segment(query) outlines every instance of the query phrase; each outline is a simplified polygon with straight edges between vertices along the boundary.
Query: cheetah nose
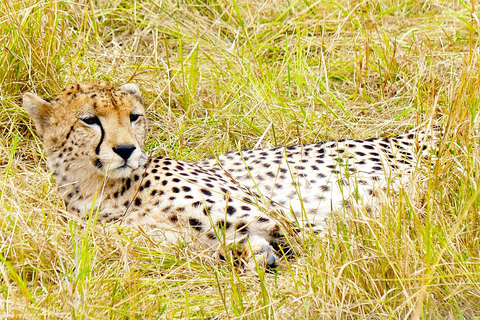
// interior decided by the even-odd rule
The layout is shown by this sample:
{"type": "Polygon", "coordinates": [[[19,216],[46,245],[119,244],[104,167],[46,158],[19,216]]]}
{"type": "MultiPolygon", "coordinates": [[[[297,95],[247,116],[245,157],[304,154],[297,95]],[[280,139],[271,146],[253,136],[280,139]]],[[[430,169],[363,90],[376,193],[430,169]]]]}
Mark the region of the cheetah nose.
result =
{"type": "Polygon", "coordinates": [[[115,153],[116,153],[126,161],[131,155],[136,148],[134,145],[119,145],[121,146],[114,147],[112,148],[115,153]]]}

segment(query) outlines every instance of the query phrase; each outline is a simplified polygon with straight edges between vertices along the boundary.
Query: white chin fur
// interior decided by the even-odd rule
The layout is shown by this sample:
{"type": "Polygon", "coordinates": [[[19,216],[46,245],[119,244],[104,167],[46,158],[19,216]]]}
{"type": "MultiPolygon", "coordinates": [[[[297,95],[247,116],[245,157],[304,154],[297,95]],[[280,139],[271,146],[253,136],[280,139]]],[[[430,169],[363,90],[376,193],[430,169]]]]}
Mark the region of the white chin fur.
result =
{"type": "Polygon", "coordinates": [[[112,170],[110,170],[107,174],[108,178],[114,179],[125,178],[131,175],[134,170],[131,167],[127,166],[123,166],[116,169],[112,170]]]}
{"type": "Polygon", "coordinates": [[[135,154],[125,163],[123,160],[117,159],[117,161],[112,161],[107,167],[106,177],[113,179],[125,178],[131,175],[133,171],[137,169],[146,163],[147,159],[146,155],[142,151],[142,153],[135,155],[135,154]]]}

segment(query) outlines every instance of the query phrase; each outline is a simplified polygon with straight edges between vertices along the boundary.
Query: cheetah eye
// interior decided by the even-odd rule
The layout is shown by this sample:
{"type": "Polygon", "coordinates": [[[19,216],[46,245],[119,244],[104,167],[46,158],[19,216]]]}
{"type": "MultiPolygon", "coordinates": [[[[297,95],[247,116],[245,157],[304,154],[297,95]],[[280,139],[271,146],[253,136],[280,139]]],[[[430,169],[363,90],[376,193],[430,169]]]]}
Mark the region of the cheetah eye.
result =
{"type": "Polygon", "coordinates": [[[142,115],[136,114],[130,114],[130,121],[133,122],[137,121],[141,116],[142,115]]]}
{"type": "Polygon", "coordinates": [[[92,125],[96,124],[99,125],[100,123],[100,121],[97,116],[90,116],[85,118],[79,119],[83,122],[88,125],[92,125]]]}

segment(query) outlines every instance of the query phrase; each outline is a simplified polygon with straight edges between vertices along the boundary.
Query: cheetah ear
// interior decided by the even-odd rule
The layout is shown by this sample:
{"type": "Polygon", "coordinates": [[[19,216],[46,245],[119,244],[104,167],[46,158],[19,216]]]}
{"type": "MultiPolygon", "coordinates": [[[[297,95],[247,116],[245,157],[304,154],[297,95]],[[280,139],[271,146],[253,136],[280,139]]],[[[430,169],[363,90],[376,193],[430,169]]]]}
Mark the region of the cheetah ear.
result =
{"type": "Polygon", "coordinates": [[[131,93],[132,94],[139,97],[141,96],[141,92],[139,88],[136,84],[131,83],[127,83],[119,87],[120,90],[124,90],[131,93]]]}
{"type": "Polygon", "coordinates": [[[51,103],[32,93],[28,92],[23,94],[23,106],[27,112],[34,121],[38,132],[43,137],[44,130],[48,125],[50,119],[52,115],[52,107],[51,103]]]}

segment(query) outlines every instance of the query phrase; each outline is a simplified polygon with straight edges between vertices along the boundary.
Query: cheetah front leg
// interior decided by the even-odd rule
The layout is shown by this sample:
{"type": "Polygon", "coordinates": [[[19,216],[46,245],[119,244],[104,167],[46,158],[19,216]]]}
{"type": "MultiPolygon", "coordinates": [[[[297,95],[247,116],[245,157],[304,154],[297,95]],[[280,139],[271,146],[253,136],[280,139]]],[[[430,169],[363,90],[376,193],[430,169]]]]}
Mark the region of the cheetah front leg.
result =
{"type": "Polygon", "coordinates": [[[275,248],[286,246],[290,248],[282,231],[283,229],[278,222],[263,216],[257,216],[248,222],[244,220],[235,224],[228,222],[216,223],[221,228],[213,228],[217,231],[214,238],[211,232],[209,239],[218,241],[217,257],[221,260],[227,260],[226,257],[231,261],[238,266],[242,265],[254,271],[257,267],[262,268],[268,268],[272,269],[278,267],[280,259],[276,252],[275,248]]]}
{"type": "Polygon", "coordinates": [[[274,250],[270,244],[265,238],[258,236],[253,236],[248,238],[248,245],[249,249],[253,254],[247,262],[247,266],[249,269],[253,269],[257,266],[261,268],[266,268],[273,269],[278,267],[279,263],[279,259],[274,250]]]}
{"type": "Polygon", "coordinates": [[[249,235],[240,239],[234,239],[229,241],[221,242],[216,252],[217,256],[220,260],[227,260],[232,261],[235,266],[244,266],[250,270],[256,270],[257,267],[263,269],[267,268],[272,269],[277,268],[280,260],[272,246],[266,238],[258,235],[249,235]]]}

